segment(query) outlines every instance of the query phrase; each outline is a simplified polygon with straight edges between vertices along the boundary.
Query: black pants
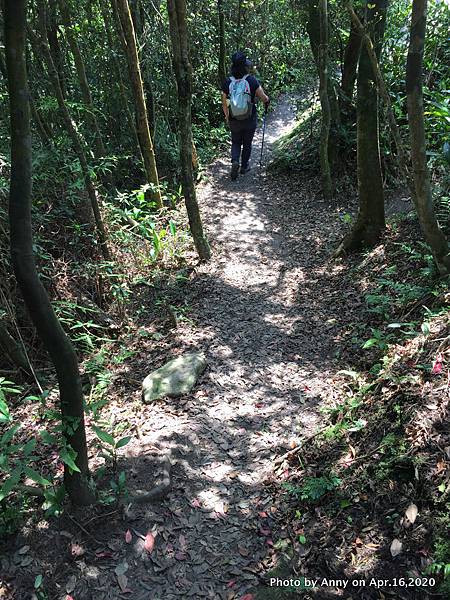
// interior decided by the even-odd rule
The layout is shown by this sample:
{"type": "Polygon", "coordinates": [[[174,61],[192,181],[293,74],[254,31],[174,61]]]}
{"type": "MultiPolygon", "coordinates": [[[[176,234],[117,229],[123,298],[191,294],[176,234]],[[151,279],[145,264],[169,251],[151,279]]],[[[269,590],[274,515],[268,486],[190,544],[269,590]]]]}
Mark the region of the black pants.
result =
{"type": "Polygon", "coordinates": [[[252,142],[256,128],[256,117],[242,121],[236,120],[230,120],[231,140],[232,138],[231,158],[232,162],[240,162],[242,167],[246,169],[250,158],[252,146],[252,142]]]}

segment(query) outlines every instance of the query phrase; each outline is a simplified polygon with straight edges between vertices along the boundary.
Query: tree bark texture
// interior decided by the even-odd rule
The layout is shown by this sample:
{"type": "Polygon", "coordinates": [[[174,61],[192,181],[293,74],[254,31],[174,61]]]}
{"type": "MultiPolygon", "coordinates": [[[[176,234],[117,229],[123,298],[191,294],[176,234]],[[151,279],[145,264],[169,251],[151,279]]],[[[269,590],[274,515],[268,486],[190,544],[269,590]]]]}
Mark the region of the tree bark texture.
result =
{"type": "Polygon", "coordinates": [[[395,117],[390,96],[386,86],[375,49],[371,38],[365,29],[358,16],[354,10],[351,2],[347,2],[346,6],[352,19],[354,26],[358,31],[367,51],[375,77],[378,92],[382,98],[386,107],[388,118],[388,122],[393,140],[396,146],[398,163],[401,171],[404,176],[413,199],[415,193],[408,166],[408,162],[406,154],[395,117]]]}
{"type": "Polygon", "coordinates": [[[450,273],[450,265],[449,244],[436,218],[433,203],[432,192],[426,154],[426,142],[423,103],[423,57],[426,32],[427,0],[413,0],[411,22],[410,38],[407,61],[406,86],[409,127],[414,184],[415,188],[415,203],[420,222],[426,241],[430,246],[439,271],[443,274],[450,273]]]}
{"type": "Polygon", "coordinates": [[[89,84],[82,55],[78,43],[76,35],[73,29],[72,18],[69,6],[66,0],[58,0],[58,2],[65,34],[73,57],[83,99],[84,104],[88,110],[87,118],[93,128],[94,138],[95,157],[99,159],[106,156],[106,150],[103,141],[102,136],[96,115],[89,84]]]}
{"type": "Polygon", "coordinates": [[[49,0],[48,19],[46,23],[46,38],[47,36],[49,50],[54,64],[57,71],[63,96],[65,99],[67,96],[67,90],[65,73],[64,58],[59,39],[59,30],[56,18],[56,0],[49,0]]]}
{"type": "MultiPolygon", "coordinates": [[[[40,37],[29,28],[28,29],[30,39],[33,44],[37,54],[41,54],[47,67],[49,76],[53,87],[60,111],[68,134],[72,142],[76,154],[80,163],[86,189],[90,202],[95,221],[97,234],[101,251],[104,259],[108,261],[111,259],[107,242],[107,237],[101,213],[96,190],[92,180],[82,140],[81,140],[64,98],[57,70],[55,66],[51,55],[42,35],[45,27],[43,20],[46,14],[41,10],[40,14],[41,22],[41,35],[40,37]]],[[[42,3],[39,3],[42,10],[43,8],[42,3]]]]}
{"type": "MultiPolygon", "coordinates": [[[[119,58],[119,54],[114,43],[113,28],[107,6],[101,0],[100,6],[104,23],[107,40],[110,51],[114,75],[115,75],[126,116],[129,129],[132,133],[136,151],[143,165],[143,158],[137,133],[135,122],[129,106],[128,97],[122,76],[122,70],[119,58]]],[[[114,22],[116,35],[119,39],[119,43],[123,45],[124,55],[125,53],[126,45],[120,23],[114,19],[114,22]]],[[[113,16],[117,17],[117,12],[113,10],[113,16]]]]}
{"type": "Polygon", "coordinates": [[[126,48],[130,79],[133,92],[135,106],[138,136],[144,161],[144,166],[147,179],[147,183],[151,185],[151,197],[159,208],[163,206],[160,192],[159,181],[153,145],[150,132],[142,78],[132,17],[130,11],[128,0],[113,0],[112,7],[117,9],[126,43],[126,48]]]}
{"type": "MultiPolygon", "coordinates": [[[[375,75],[366,45],[361,48],[357,81],[357,169],[359,204],[358,216],[351,232],[346,236],[336,252],[336,256],[348,250],[354,250],[364,246],[373,246],[378,240],[385,226],[384,195],[379,142],[379,118],[378,95],[375,75]]],[[[367,27],[374,42],[374,48],[378,60],[380,55],[384,31],[387,5],[387,0],[374,0],[367,3],[367,27]]]]}
{"type": "Polygon", "coordinates": [[[8,330],[7,320],[0,315],[0,346],[13,363],[14,364],[26,373],[30,373],[30,366],[25,355],[22,348],[10,334],[8,330]]]}
{"type": "Polygon", "coordinates": [[[352,104],[357,73],[357,69],[361,47],[361,34],[356,27],[352,19],[350,21],[350,32],[348,41],[344,51],[343,70],[341,84],[341,112],[343,120],[347,120],[352,112],[352,104]]]}
{"type": "Polygon", "coordinates": [[[11,256],[14,272],[31,318],[54,364],[58,377],[64,436],[66,443],[76,451],[76,463],[80,472],[73,472],[65,465],[65,486],[73,502],[81,505],[93,503],[94,495],[90,486],[84,420],[82,387],[76,355],[53,310],[47,294],[39,278],[34,259],[31,220],[31,184],[32,180],[30,114],[25,56],[27,0],[5,0],[5,32],[11,128],[11,176],[9,206],[11,256]]]}
{"type": "Polygon", "coordinates": [[[197,200],[192,165],[192,138],[191,115],[192,79],[192,68],[189,60],[186,9],[185,0],[167,0],[173,57],[173,63],[177,86],[179,114],[180,158],[182,173],[182,186],[192,235],[197,252],[201,260],[206,260],[210,258],[210,248],[204,232],[197,200]]]}
{"type": "MultiPolygon", "coordinates": [[[[329,150],[329,154],[328,158],[331,170],[335,171],[338,161],[338,155],[340,143],[339,139],[340,115],[339,105],[334,83],[328,72],[327,77],[326,87],[330,112],[330,121],[329,142],[328,146],[329,150]]],[[[321,42],[321,30],[319,8],[319,4],[322,0],[308,0],[308,6],[307,29],[312,54],[315,61],[320,79],[320,65],[319,50],[321,42]]]]}
{"type": "Polygon", "coordinates": [[[330,106],[327,88],[328,74],[328,9],[327,0],[319,0],[320,40],[318,52],[319,90],[319,95],[321,106],[321,122],[320,145],[319,151],[320,157],[322,188],[324,198],[328,200],[332,197],[333,193],[330,166],[329,161],[329,143],[331,120],[331,115],[330,106]]]}

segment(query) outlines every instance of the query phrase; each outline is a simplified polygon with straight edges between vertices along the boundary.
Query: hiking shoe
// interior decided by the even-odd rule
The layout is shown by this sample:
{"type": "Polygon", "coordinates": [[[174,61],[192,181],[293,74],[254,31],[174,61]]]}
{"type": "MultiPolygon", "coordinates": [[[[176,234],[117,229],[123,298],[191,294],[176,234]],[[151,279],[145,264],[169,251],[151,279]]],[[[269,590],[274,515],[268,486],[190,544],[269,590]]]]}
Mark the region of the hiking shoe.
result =
{"type": "Polygon", "coordinates": [[[241,174],[245,174],[250,171],[251,167],[248,165],[246,166],[241,166],[240,172],[241,174]]]}
{"type": "Polygon", "coordinates": [[[231,173],[231,178],[232,180],[236,180],[238,176],[239,168],[239,163],[237,162],[232,162],[231,173]]]}

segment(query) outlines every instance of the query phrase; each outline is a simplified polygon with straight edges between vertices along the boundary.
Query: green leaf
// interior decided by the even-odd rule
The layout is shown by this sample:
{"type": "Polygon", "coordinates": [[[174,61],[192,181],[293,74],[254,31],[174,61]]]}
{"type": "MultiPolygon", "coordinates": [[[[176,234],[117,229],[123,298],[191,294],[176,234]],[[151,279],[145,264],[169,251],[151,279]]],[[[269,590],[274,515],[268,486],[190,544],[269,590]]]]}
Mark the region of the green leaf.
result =
{"type": "Polygon", "coordinates": [[[36,471],[28,467],[24,467],[24,474],[35,482],[39,484],[40,485],[46,486],[50,486],[51,482],[43,477],[36,471]]]}
{"type": "Polygon", "coordinates": [[[127,436],[125,437],[120,439],[117,443],[115,447],[117,449],[121,448],[125,446],[131,441],[132,437],[133,436],[127,436]]]}
{"type": "Polygon", "coordinates": [[[22,467],[17,467],[11,474],[9,478],[8,478],[0,489],[0,501],[4,499],[14,488],[18,482],[21,476],[22,472],[22,467]]]}
{"type": "Polygon", "coordinates": [[[118,480],[119,485],[123,487],[125,485],[126,481],[126,475],[125,471],[121,471],[119,475],[118,480]]]}
{"type": "Polygon", "coordinates": [[[299,542],[304,545],[305,545],[307,541],[305,536],[303,535],[299,535],[298,538],[299,542]]]}
{"type": "Polygon", "coordinates": [[[35,577],[34,587],[36,590],[40,588],[41,584],[42,584],[43,578],[42,574],[39,575],[35,577]]]}
{"type": "Polygon", "coordinates": [[[5,432],[2,437],[0,442],[0,446],[8,444],[12,439],[20,427],[20,424],[16,424],[5,432]]]}
{"type": "Polygon", "coordinates": [[[7,403],[6,402],[4,395],[0,389],[0,423],[3,422],[9,422],[12,420],[7,403]]]}
{"type": "Polygon", "coordinates": [[[37,441],[36,438],[31,438],[23,447],[23,452],[25,457],[29,456],[32,453],[36,446],[37,441]]]}
{"type": "Polygon", "coordinates": [[[113,436],[107,432],[100,428],[96,426],[92,426],[92,428],[99,439],[104,442],[114,447],[115,445],[115,441],[113,436]]]}
{"type": "Polygon", "coordinates": [[[80,470],[75,463],[75,459],[77,455],[77,453],[71,448],[65,448],[61,450],[60,455],[60,460],[68,466],[71,470],[76,472],[80,472],[80,470]]]}
{"type": "Polygon", "coordinates": [[[45,430],[39,431],[42,441],[45,443],[54,445],[57,441],[56,437],[45,430]]]}
{"type": "Polygon", "coordinates": [[[365,342],[362,347],[363,349],[367,349],[375,345],[379,342],[379,340],[375,338],[371,338],[365,342]]]}

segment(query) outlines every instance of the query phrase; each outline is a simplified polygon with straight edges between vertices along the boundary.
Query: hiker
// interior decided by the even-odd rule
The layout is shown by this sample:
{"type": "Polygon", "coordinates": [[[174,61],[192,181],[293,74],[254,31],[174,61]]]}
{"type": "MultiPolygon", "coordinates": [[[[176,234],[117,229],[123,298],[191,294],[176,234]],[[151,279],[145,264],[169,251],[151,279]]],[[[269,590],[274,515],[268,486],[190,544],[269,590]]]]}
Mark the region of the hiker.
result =
{"type": "Polygon", "coordinates": [[[240,173],[245,174],[250,170],[249,161],[251,153],[252,142],[257,124],[256,97],[260,98],[264,104],[266,110],[269,103],[269,99],[258,81],[250,72],[252,65],[243,52],[236,52],[232,57],[231,76],[226,79],[222,86],[222,104],[226,122],[231,131],[232,146],[231,151],[231,179],[235,180],[238,176],[240,165],[240,173]]]}

